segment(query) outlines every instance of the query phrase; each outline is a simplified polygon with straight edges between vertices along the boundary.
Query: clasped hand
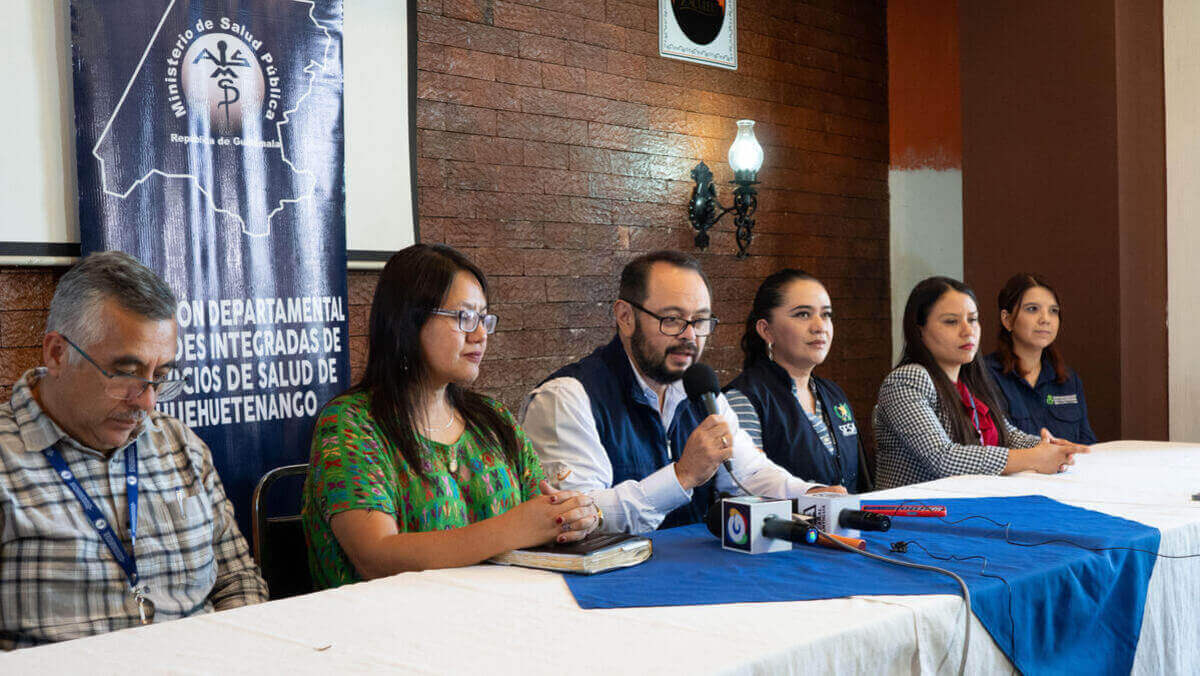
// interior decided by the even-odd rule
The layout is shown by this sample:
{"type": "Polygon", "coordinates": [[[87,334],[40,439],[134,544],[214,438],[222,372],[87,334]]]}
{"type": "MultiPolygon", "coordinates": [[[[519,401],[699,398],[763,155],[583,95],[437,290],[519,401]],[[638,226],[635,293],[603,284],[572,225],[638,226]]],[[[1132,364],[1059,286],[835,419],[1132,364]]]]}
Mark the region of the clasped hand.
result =
{"type": "Polygon", "coordinates": [[[565,543],[581,540],[594,530],[600,523],[599,512],[592,497],[575,491],[557,491],[544,479],[539,485],[542,494],[522,503],[508,513],[517,522],[515,527],[520,541],[514,548],[536,546],[552,542],[565,543]]]}
{"type": "Polygon", "coordinates": [[[1075,462],[1074,455],[1078,453],[1087,453],[1091,451],[1089,446],[1074,443],[1067,440],[1054,437],[1047,429],[1042,428],[1040,433],[1041,441],[1033,450],[1038,451],[1038,459],[1035,468],[1038,472],[1047,474],[1064,472],[1075,462]]]}

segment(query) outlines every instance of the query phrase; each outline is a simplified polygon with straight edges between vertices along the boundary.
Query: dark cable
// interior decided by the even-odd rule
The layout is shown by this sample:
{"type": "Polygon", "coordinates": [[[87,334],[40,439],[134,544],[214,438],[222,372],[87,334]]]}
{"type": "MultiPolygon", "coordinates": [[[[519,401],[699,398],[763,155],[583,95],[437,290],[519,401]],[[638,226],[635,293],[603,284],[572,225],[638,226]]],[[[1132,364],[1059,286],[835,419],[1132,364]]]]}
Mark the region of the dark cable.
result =
{"type": "Polygon", "coordinates": [[[972,617],[969,588],[961,577],[952,571],[934,566],[903,561],[883,556],[855,548],[842,542],[824,531],[817,529],[821,535],[825,535],[827,540],[848,551],[873,559],[895,565],[941,573],[954,579],[960,587],[965,606],[965,620],[964,645],[958,673],[962,676],[965,672],[965,667],[969,650],[971,617],[972,617]]]}
{"type": "Polygon", "coordinates": [[[1008,594],[1007,610],[1010,622],[1010,650],[1014,657],[1011,661],[1015,665],[1015,619],[1012,602],[1013,598],[1011,586],[1005,577],[998,574],[985,572],[989,562],[987,557],[982,555],[975,555],[963,557],[955,555],[938,555],[931,552],[917,540],[891,542],[891,552],[906,553],[908,545],[913,545],[924,551],[926,555],[935,560],[964,562],[974,559],[980,559],[982,563],[979,573],[982,577],[997,579],[1004,583],[1008,594]]]}
{"type": "MultiPolygon", "coordinates": [[[[1004,539],[1007,544],[1024,547],[1037,547],[1055,543],[1059,543],[1068,545],[1092,552],[1113,551],[1131,551],[1149,554],[1166,559],[1177,559],[1200,558],[1200,554],[1190,554],[1176,555],[1164,554],[1146,549],[1131,547],[1091,547],[1068,540],[1059,538],[1052,538],[1041,542],[1025,543],[1012,540],[1010,535],[1012,522],[1002,523],[983,515],[970,515],[956,520],[950,520],[946,517],[934,517],[948,525],[956,525],[974,519],[984,520],[996,526],[1004,529],[1004,539]]],[[[897,509],[902,509],[905,505],[930,506],[919,501],[908,500],[901,503],[897,509]]]]}
{"type": "MultiPolygon", "coordinates": [[[[1004,529],[1004,542],[1011,545],[1030,548],[1057,543],[1068,545],[1096,553],[1107,551],[1130,551],[1150,554],[1164,559],[1175,559],[1198,558],[1200,554],[1169,555],[1145,549],[1132,547],[1091,547],[1061,538],[1053,538],[1040,542],[1018,542],[1011,539],[1012,522],[1002,523],[983,515],[969,515],[956,520],[951,520],[946,517],[934,517],[948,525],[957,525],[973,519],[981,519],[1004,529]]],[[[942,561],[966,561],[974,559],[983,560],[979,574],[984,577],[998,579],[1004,583],[1008,592],[1008,613],[1010,622],[1011,652],[1015,658],[1015,622],[1012,604],[1012,592],[1011,585],[1003,576],[985,572],[989,562],[986,556],[976,555],[962,557],[955,555],[935,555],[919,542],[915,540],[891,542],[891,551],[905,554],[909,545],[916,545],[930,558],[942,561]]],[[[910,500],[900,503],[898,510],[907,505],[929,506],[922,502],[910,500]]]]}
{"type": "Polygon", "coordinates": [[[727,473],[730,477],[735,485],[748,497],[758,497],[755,493],[749,490],[745,487],[731,469],[732,462],[730,462],[728,467],[724,463],[721,467],[725,468],[727,473]]]}

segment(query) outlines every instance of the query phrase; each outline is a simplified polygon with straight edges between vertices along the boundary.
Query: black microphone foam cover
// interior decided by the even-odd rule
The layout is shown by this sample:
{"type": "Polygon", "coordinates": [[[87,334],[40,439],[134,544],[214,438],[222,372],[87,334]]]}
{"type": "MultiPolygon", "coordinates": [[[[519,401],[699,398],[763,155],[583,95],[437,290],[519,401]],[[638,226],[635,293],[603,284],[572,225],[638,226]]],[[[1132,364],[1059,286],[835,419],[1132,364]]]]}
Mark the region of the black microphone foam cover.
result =
{"type": "Polygon", "coordinates": [[[699,400],[701,396],[707,393],[719,394],[720,390],[719,382],[715,371],[707,364],[695,363],[686,370],[683,376],[683,385],[688,398],[692,400],[699,400]]]}
{"type": "Polygon", "coordinates": [[[841,510],[838,518],[840,527],[869,531],[887,532],[891,525],[891,520],[888,516],[860,510],[841,510]]]}
{"type": "Polygon", "coordinates": [[[706,524],[710,533],[717,538],[721,538],[723,516],[722,509],[722,500],[717,499],[710,507],[706,515],[706,524]]]}

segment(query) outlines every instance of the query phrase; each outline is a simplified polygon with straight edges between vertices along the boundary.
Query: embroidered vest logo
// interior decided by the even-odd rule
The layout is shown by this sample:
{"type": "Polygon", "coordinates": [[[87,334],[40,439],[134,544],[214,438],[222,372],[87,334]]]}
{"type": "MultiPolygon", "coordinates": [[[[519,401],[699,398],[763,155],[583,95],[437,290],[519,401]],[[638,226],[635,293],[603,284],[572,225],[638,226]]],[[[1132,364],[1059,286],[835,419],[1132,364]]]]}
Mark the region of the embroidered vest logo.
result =
{"type": "Polygon", "coordinates": [[[850,422],[852,418],[850,412],[848,405],[844,402],[834,406],[834,410],[837,416],[844,422],[850,422]]]}

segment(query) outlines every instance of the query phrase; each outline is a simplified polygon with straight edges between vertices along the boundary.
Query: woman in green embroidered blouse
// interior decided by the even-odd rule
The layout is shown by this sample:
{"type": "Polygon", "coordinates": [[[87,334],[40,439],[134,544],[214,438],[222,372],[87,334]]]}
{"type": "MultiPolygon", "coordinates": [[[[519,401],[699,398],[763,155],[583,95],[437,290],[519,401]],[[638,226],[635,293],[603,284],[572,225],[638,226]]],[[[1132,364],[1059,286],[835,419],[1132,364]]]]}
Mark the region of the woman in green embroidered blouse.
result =
{"type": "Polygon", "coordinates": [[[533,447],[510,413],[498,403],[465,388],[477,378],[488,335],[495,330],[497,317],[487,312],[486,283],[483,273],[458,252],[446,246],[416,244],[392,256],[380,276],[370,315],[368,358],[364,377],[354,388],[327,404],[318,417],[302,509],[303,526],[309,546],[309,566],[316,586],[324,588],[410,570],[470,565],[511,549],[580,539],[597,526],[600,517],[591,498],[571,491],[555,491],[547,484],[533,447]]]}

